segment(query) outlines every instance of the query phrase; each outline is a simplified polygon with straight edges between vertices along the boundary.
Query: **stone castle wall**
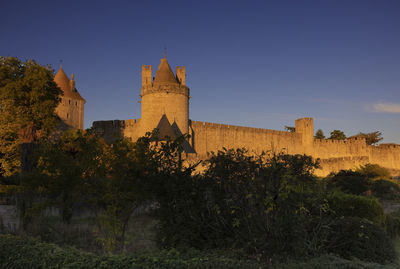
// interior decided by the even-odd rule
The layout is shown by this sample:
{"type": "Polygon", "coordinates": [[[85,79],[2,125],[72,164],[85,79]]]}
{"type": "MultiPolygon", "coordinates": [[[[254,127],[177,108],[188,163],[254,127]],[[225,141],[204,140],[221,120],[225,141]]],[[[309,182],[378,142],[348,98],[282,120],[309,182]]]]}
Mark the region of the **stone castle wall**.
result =
{"type": "MultiPolygon", "coordinates": [[[[206,158],[209,152],[216,152],[225,148],[246,148],[251,153],[259,154],[264,151],[279,152],[283,152],[289,154],[307,154],[320,159],[322,169],[316,171],[317,175],[324,176],[332,172],[336,172],[342,169],[354,169],[362,165],[369,163],[377,164],[392,170],[393,175],[400,175],[400,145],[390,144],[385,144],[377,146],[368,146],[363,138],[354,138],[346,140],[314,139],[312,135],[313,131],[312,121],[308,118],[304,119],[298,119],[296,122],[296,132],[291,132],[238,126],[196,121],[189,121],[189,134],[191,135],[189,143],[196,155],[191,154],[191,158],[200,159],[206,158]]],[[[134,141],[141,136],[141,132],[140,119],[130,120],[98,121],[93,123],[93,127],[96,133],[104,138],[107,142],[111,142],[118,137],[129,137],[134,141]]]]}
{"type": "MultiPolygon", "coordinates": [[[[314,173],[319,176],[325,176],[332,172],[336,172],[342,169],[354,169],[362,165],[370,163],[377,164],[391,170],[393,175],[400,175],[400,145],[392,144],[384,144],[377,146],[370,146],[366,144],[365,139],[356,137],[345,140],[313,139],[313,130],[312,119],[306,118],[296,120],[296,132],[291,132],[238,126],[196,121],[189,121],[190,144],[195,154],[190,154],[190,159],[206,159],[209,152],[216,152],[224,148],[228,149],[233,148],[246,148],[250,153],[259,154],[262,152],[283,152],[289,154],[307,154],[316,159],[320,158],[321,168],[314,173]]],[[[96,133],[102,136],[107,142],[111,142],[118,137],[129,137],[134,141],[140,137],[141,132],[140,119],[131,120],[99,121],[93,123],[93,127],[96,133]]]]}
{"type": "Polygon", "coordinates": [[[391,170],[393,175],[400,175],[400,145],[390,144],[385,144],[377,146],[368,146],[364,138],[353,138],[346,140],[314,139],[312,121],[308,118],[296,120],[296,132],[289,132],[265,129],[236,126],[196,121],[191,121],[192,140],[191,143],[199,159],[203,159],[207,156],[207,152],[216,152],[224,148],[239,148],[243,147],[247,149],[252,153],[260,154],[263,151],[282,152],[290,154],[307,154],[316,159],[320,159],[321,168],[315,172],[319,176],[326,176],[331,172],[335,172],[345,169],[354,169],[369,163],[377,164],[391,170]]]}
{"type": "Polygon", "coordinates": [[[216,152],[224,147],[228,149],[231,148],[240,148],[244,147],[253,153],[259,154],[263,151],[283,151],[289,154],[294,154],[302,152],[301,134],[281,131],[257,128],[245,127],[197,121],[191,121],[191,144],[198,156],[206,156],[208,152],[216,152]]]}
{"type": "Polygon", "coordinates": [[[93,126],[92,127],[95,133],[100,136],[108,143],[112,142],[119,138],[127,137],[135,141],[141,136],[140,125],[140,119],[131,119],[129,120],[117,120],[101,121],[97,121],[93,122],[93,126]]]}
{"type": "Polygon", "coordinates": [[[57,115],[62,119],[64,123],[71,127],[75,129],[83,129],[84,119],[84,102],[81,100],[77,100],[72,98],[66,97],[61,97],[61,101],[55,110],[57,115]]]}

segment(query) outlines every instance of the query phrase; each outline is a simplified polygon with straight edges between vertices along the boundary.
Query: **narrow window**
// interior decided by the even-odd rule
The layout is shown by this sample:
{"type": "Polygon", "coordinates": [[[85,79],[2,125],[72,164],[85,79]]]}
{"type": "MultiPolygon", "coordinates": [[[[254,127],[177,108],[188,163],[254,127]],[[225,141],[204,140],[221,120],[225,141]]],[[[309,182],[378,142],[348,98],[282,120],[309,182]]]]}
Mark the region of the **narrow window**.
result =
{"type": "Polygon", "coordinates": [[[71,100],[69,100],[69,104],[71,104],[71,100]]]}

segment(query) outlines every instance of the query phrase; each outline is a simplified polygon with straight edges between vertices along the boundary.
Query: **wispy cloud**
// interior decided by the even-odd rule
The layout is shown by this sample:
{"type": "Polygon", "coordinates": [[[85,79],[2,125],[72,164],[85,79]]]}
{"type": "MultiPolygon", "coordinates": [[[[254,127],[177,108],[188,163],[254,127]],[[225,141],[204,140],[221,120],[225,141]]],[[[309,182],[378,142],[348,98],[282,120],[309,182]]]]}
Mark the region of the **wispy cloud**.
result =
{"type": "Polygon", "coordinates": [[[400,115],[400,103],[387,103],[379,102],[377,103],[372,105],[372,110],[373,112],[382,113],[399,113],[400,115]]]}

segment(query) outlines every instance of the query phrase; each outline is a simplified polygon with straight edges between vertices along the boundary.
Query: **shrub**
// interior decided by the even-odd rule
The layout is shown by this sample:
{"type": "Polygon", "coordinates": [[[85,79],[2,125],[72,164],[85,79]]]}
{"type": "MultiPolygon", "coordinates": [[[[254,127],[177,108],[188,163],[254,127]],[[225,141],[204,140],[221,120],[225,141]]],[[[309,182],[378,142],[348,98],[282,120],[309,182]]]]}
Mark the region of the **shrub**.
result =
{"type": "Polygon", "coordinates": [[[346,259],[357,258],[366,261],[381,263],[382,264],[394,261],[396,257],[394,247],[390,239],[380,227],[366,220],[363,220],[359,218],[347,217],[340,219],[331,227],[332,231],[328,239],[329,244],[328,247],[328,251],[338,255],[346,259]]]}
{"type": "Polygon", "coordinates": [[[387,215],[386,218],[386,231],[388,235],[392,238],[399,238],[400,236],[400,212],[398,211],[387,215]]]}
{"type": "Polygon", "coordinates": [[[260,264],[253,260],[243,259],[238,258],[232,255],[224,255],[220,253],[215,253],[211,254],[193,251],[186,253],[180,253],[174,250],[155,253],[148,253],[136,254],[132,256],[115,255],[109,256],[101,256],[89,253],[83,252],[73,248],[62,248],[54,244],[43,243],[34,238],[5,235],[0,235],[0,267],[4,269],[47,268],[72,268],[76,269],[83,268],[87,269],[96,268],[104,269],[109,268],[117,268],[121,269],[136,268],[238,268],[259,268],[260,264]]]}
{"type": "Polygon", "coordinates": [[[369,190],[371,182],[369,178],[364,175],[360,173],[349,170],[342,170],[337,173],[333,175],[328,178],[328,186],[332,188],[332,187],[336,187],[340,189],[344,192],[351,194],[359,195],[369,190]]]}
{"type": "Polygon", "coordinates": [[[379,225],[384,225],[385,217],[383,207],[380,203],[376,198],[347,194],[340,192],[334,192],[329,194],[327,198],[330,209],[334,212],[336,216],[353,217],[364,218],[369,220],[379,225]]]}
{"type": "Polygon", "coordinates": [[[307,228],[309,214],[313,207],[318,207],[319,201],[315,201],[313,189],[317,182],[311,172],[318,164],[313,161],[311,157],[300,155],[291,156],[282,154],[274,155],[269,158],[249,155],[245,150],[238,149],[221,151],[211,155],[204,175],[188,178],[177,175],[166,177],[162,180],[163,188],[159,192],[157,200],[160,204],[157,216],[160,221],[160,241],[163,246],[174,247],[188,246],[201,249],[220,248],[229,248],[244,249],[247,253],[268,255],[287,253],[291,255],[301,255],[305,252],[304,239],[307,228]]]}
{"type": "Polygon", "coordinates": [[[400,198],[400,188],[396,183],[386,180],[377,180],[372,183],[371,189],[372,193],[375,197],[377,197],[386,200],[399,200],[400,198]]]}
{"type": "Polygon", "coordinates": [[[365,177],[376,179],[376,178],[385,179],[389,179],[391,178],[389,170],[376,164],[367,164],[363,166],[356,170],[361,174],[367,176],[365,177]]]}
{"type": "Polygon", "coordinates": [[[375,263],[365,262],[358,259],[347,260],[333,255],[323,255],[318,257],[317,257],[303,261],[295,260],[290,260],[286,262],[281,264],[277,264],[271,268],[276,269],[322,269],[320,268],[329,269],[398,269],[398,264],[383,265],[375,263]]]}

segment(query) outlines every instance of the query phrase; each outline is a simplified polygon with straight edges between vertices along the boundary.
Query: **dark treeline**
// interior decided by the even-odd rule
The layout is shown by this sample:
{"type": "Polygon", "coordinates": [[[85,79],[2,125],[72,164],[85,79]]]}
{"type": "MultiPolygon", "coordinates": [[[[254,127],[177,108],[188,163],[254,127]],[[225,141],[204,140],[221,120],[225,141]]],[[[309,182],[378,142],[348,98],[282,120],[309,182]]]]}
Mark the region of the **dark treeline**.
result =
{"type": "MultiPolygon", "coordinates": [[[[30,233],[37,218],[51,208],[59,209],[63,230],[59,231],[66,241],[68,236],[67,230],[76,211],[88,207],[95,217],[95,235],[98,248],[109,253],[127,252],[126,244],[128,240],[127,233],[134,212],[145,205],[153,209],[145,211],[157,220],[157,242],[160,248],[174,249],[225,250],[242,253],[244,257],[267,261],[294,258],[315,257],[327,254],[334,254],[346,259],[357,258],[361,260],[380,263],[394,262],[396,255],[390,238],[398,237],[400,218],[396,215],[386,216],[378,199],[398,201],[400,192],[398,185],[388,179],[389,175],[385,169],[372,165],[365,166],[356,171],[342,171],[322,179],[315,177],[312,172],[320,165],[309,156],[277,153],[267,153],[256,156],[248,154],[245,149],[225,150],[213,153],[202,163],[189,164],[181,158],[181,143],[185,137],[172,141],[158,141],[156,133],[149,134],[135,142],[124,139],[108,144],[89,131],[68,131],[58,138],[41,138],[30,161],[35,164],[32,171],[2,178],[2,187],[15,202],[21,213],[21,233],[30,233]]],[[[44,232],[41,238],[47,238],[44,232]]]]}

